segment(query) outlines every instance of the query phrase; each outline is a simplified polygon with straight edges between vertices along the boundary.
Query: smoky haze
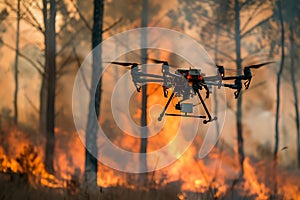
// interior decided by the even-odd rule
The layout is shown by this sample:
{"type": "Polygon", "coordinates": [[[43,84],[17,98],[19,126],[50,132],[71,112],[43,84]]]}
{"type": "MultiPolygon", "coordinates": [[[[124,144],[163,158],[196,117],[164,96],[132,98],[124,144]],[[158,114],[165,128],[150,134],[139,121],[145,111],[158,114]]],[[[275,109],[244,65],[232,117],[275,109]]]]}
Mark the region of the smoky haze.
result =
{"type": "MultiPolygon", "coordinates": [[[[252,27],[269,18],[269,21],[244,37],[241,43],[242,65],[245,66],[267,61],[275,62],[258,70],[252,70],[253,76],[249,90],[243,90],[243,125],[244,148],[248,173],[256,171],[251,168],[251,161],[271,163],[275,141],[276,91],[276,77],[280,64],[280,53],[278,16],[273,13],[277,12],[266,2],[259,7],[254,3],[244,7],[241,16],[242,33],[247,33],[252,27]]],[[[91,1],[73,1],[65,0],[59,2],[57,18],[57,64],[58,70],[55,102],[56,110],[56,154],[55,167],[64,175],[84,172],[84,147],[76,131],[72,111],[72,93],[76,74],[84,60],[91,51],[91,29],[93,20],[91,1]]],[[[176,1],[170,0],[162,1],[154,0],[149,3],[149,26],[165,28],[178,31],[189,36],[201,44],[218,65],[225,65],[226,75],[234,75],[238,73],[236,65],[233,21],[235,15],[229,10],[233,5],[222,5],[221,9],[213,3],[203,3],[196,1],[176,1]],[[218,24],[220,25],[220,35],[216,35],[218,24]]],[[[30,1],[23,1],[28,6],[36,20],[25,18],[21,20],[20,45],[19,75],[19,83],[18,104],[20,131],[7,131],[0,139],[0,154],[4,153],[15,158],[21,149],[14,150],[12,145],[21,141],[19,146],[30,143],[37,147],[43,159],[44,136],[39,131],[39,118],[40,92],[42,77],[32,64],[43,70],[45,49],[43,34],[29,22],[42,24],[42,12],[34,2],[30,8],[30,1]]],[[[222,161],[220,169],[220,190],[224,190],[238,174],[236,154],[237,150],[236,115],[236,100],[232,90],[226,88],[226,117],[220,141],[217,147],[212,150],[207,159],[199,160],[198,153],[208,128],[201,124],[194,142],[178,162],[153,174],[154,180],[164,182],[162,176],[170,182],[181,180],[185,181],[183,189],[207,190],[204,170],[211,181],[215,171],[211,170],[222,161]],[[182,175],[177,171],[183,171],[182,175]]],[[[0,38],[4,42],[0,47],[0,130],[13,127],[13,106],[15,85],[14,78],[16,23],[16,12],[0,0],[0,11],[6,6],[10,15],[0,23],[1,28],[0,38]]],[[[290,72],[291,67],[290,48],[290,30],[286,29],[286,51],[281,90],[279,150],[278,156],[280,165],[288,169],[295,168],[297,164],[297,132],[295,120],[294,97],[290,72]]],[[[110,141],[127,151],[138,153],[140,143],[139,139],[124,133],[114,120],[111,108],[111,97],[115,84],[127,71],[123,67],[110,66],[103,76],[105,84],[102,88],[102,95],[100,124],[110,141]]],[[[104,40],[124,31],[141,27],[141,0],[106,0],[104,11],[104,40]]],[[[179,123],[177,118],[168,118],[165,127],[156,135],[148,139],[148,151],[152,152],[165,146],[173,139],[179,123]]],[[[165,60],[175,68],[201,68],[201,66],[193,66],[183,58],[171,52],[153,49],[148,49],[149,58],[165,60]]],[[[148,119],[157,114],[165,102],[162,89],[155,84],[150,84],[148,89],[149,99],[148,109],[149,113],[148,119]],[[154,107],[151,113],[150,107],[158,103],[161,107],[154,107]]],[[[99,169],[107,173],[98,175],[98,184],[108,186],[128,181],[123,174],[99,163],[99,169]]],[[[135,91],[130,100],[130,114],[134,122],[139,126],[141,113],[141,94],[135,91]]],[[[141,54],[139,50],[130,52],[114,60],[105,61],[141,62],[141,54]]],[[[299,66],[299,23],[294,26],[295,57],[294,65],[299,66]]],[[[175,41],[170,38],[159,45],[171,46],[175,41]]],[[[297,66],[294,73],[297,81],[299,78],[299,70],[297,66]]],[[[127,92],[125,88],[119,95],[120,99],[127,92]]],[[[267,173],[269,164],[265,164],[263,172],[267,173]]],[[[133,83],[129,79],[124,86],[124,88],[133,83]]],[[[119,41],[123,49],[127,41],[119,41]]],[[[128,123],[126,117],[122,116],[124,124],[128,123]]],[[[182,133],[182,141],[188,140],[182,133]]],[[[151,162],[151,167],[155,168],[155,162],[151,162]]],[[[127,128],[133,132],[133,126],[127,128]]],[[[102,141],[99,141],[100,153],[102,141]]],[[[188,53],[196,55],[197,51],[188,53]]],[[[295,86],[300,87],[299,80],[295,86]]],[[[121,50],[116,47],[115,52],[121,50]]],[[[160,73],[159,66],[156,73],[160,73]]],[[[15,2],[11,5],[16,8],[15,2]]]]}
{"type": "MultiPolygon", "coordinates": [[[[275,96],[275,73],[278,68],[277,62],[274,66],[255,71],[255,75],[252,85],[257,87],[246,92],[244,100],[244,117],[247,139],[246,143],[262,146],[266,145],[272,147],[274,142],[273,139],[274,110],[276,97],[275,96]],[[263,120],[264,125],[260,124],[263,120]]],[[[57,117],[56,120],[57,126],[65,130],[73,131],[74,127],[72,118],[71,105],[71,100],[72,88],[76,71],[79,66],[78,62],[81,63],[89,51],[89,37],[82,37],[82,33],[78,33],[77,39],[73,40],[77,51],[76,56],[69,46],[57,61],[62,64],[66,58],[71,57],[70,61],[65,68],[66,73],[58,79],[56,102],[57,117]]],[[[18,105],[20,112],[20,121],[37,128],[38,120],[39,98],[39,86],[41,83],[41,77],[31,65],[31,64],[21,57],[19,70],[20,78],[20,88],[18,105]]],[[[122,19],[120,24],[105,33],[105,37],[134,26],[139,23],[136,16],[139,15],[140,9],[138,2],[132,1],[128,2],[120,1],[108,1],[107,4],[106,24],[112,23],[116,19],[122,19]],[[129,9],[122,9],[124,7],[129,9]]],[[[1,78],[0,82],[2,88],[0,92],[1,98],[1,110],[11,110],[11,116],[13,107],[12,108],[14,85],[13,77],[14,51],[4,46],[1,49],[1,78]]],[[[283,121],[282,126],[282,137],[287,139],[283,140],[281,146],[289,146],[289,152],[295,152],[296,148],[294,142],[296,138],[294,121],[292,117],[293,113],[292,109],[287,109],[291,104],[293,98],[291,89],[289,85],[289,78],[285,78],[284,81],[282,101],[281,117],[283,121]]],[[[28,23],[21,21],[21,52],[35,62],[42,62],[43,39],[41,34],[33,29],[28,23]]],[[[159,2],[153,1],[150,7],[150,17],[149,24],[180,30],[182,27],[170,22],[174,19],[165,16],[170,10],[170,5],[179,6],[176,2],[170,1],[159,2]]],[[[224,129],[224,139],[234,146],[235,131],[234,122],[235,118],[230,107],[228,110],[227,122],[224,129]]],[[[6,22],[6,31],[3,35],[3,40],[12,47],[14,43],[15,28],[14,25],[6,22]]],[[[171,54],[170,56],[164,56],[157,53],[152,56],[154,57],[166,59],[174,65],[183,66],[184,64],[171,54]]],[[[247,63],[254,63],[262,59],[270,59],[264,56],[267,52],[263,51],[256,57],[253,56],[247,63]]],[[[134,56],[124,55],[123,61],[139,61],[139,57],[133,53],[134,56]]],[[[199,33],[199,29],[183,29],[195,38],[199,33]]],[[[234,100],[230,91],[227,92],[228,104],[234,106],[234,100]]],[[[122,70],[118,70],[109,72],[111,77],[117,77],[122,74],[122,70]]],[[[67,3],[67,8],[71,13],[75,8],[71,3],[67,3]]],[[[113,89],[108,84],[104,89],[104,99],[107,99],[105,91],[113,89]]],[[[260,155],[251,148],[245,148],[250,154],[260,155]]],[[[78,28],[82,27],[82,22],[77,14],[74,18],[80,22],[78,28]]],[[[234,67],[234,63],[225,61],[226,66],[234,67]]],[[[277,61],[279,60],[279,56],[275,54],[271,59],[277,61]]],[[[34,9],[34,13],[38,19],[41,14],[34,9]]],[[[86,12],[82,11],[87,19],[92,18],[86,12]]],[[[246,42],[250,44],[256,41],[256,37],[252,37],[251,42],[246,42]]],[[[284,159],[293,163],[294,158],[284,159]]],[[[88,9],[88,5],[82,5],[82,9],[88,9]]],[[[260,38],[259,41],[266,43],[265,39],[260,38]]],[[[59,14],[58,19],[64,19],[59,14]]],[[[58,49],[60,49],[62,44],[58,44],[58,49]]],[[[213,51],[208,50],[213,57],[213,51]]],[[[262,17],[257,16],[257,21],[262,17]]],[[[12,19],[14,14],[12,11],[11,16],[12,19]]],[[[73,31],[76,31],[76,27],[73,27],[73,31]]]]}

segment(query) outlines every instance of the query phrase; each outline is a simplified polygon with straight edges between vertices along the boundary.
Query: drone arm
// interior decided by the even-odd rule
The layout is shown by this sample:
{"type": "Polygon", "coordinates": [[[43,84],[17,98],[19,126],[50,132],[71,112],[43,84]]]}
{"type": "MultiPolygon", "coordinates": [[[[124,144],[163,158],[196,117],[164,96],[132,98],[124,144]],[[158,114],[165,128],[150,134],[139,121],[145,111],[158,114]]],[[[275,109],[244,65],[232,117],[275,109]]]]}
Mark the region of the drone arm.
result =
{"type": "Polygon", "coordinates": [[[245,77],[243,76],[227,76],[229,77],[224,77],[221,79],[226,80],[232,80],[241,79],[245,79],[245,77]]]}
{"type": "Polygon", "coordinates": [[[235,84],[230,84],[222,83],[210,82],[206,82],[206,85],[221,86],[233,89],[238,89],[241,87],[239,85],[235,84]]]}
{"type": "Polygon", "coordinates": [[[142,73],[136,70],[132,70],[131,72],[132,80],[138,92],[142,91],[141,90],[141,84],[148,83],[161,83],[163,82],[163,78],[162,76],[149,74],[142,73]],[[146,79],[148,78],[144,77],[142,76],[147,76],[151,78],[146,79]]]}
{"type": "Polygon", "coordinates": [[[144,78],[149,77],[154,78],[158,78],[163,79],[164,77],[159,75],[151,74],[149,74],[140,72],[135,75],[137,75],[144,78]]]}
{"type": "Polygon", "coordinates": [[[204,79],[206,81],[220,81],[221,79],[221,77],[217,75],[218,76],[205,76],[204,79]]]}
{"type": "MultiPolygon", "coordinates": [[[[235,82],[235,84],[228,84],[224,83],[224,84],[212,82],[206,82],[207,85],[212,85],[216,86],[221,87],[221,86],[237,90],[234,92],[235,98],[239,98],[238,97],[242,88],[241,79],[236,79],[235,82]]],[[[250,84],[250,82],[247,83],[250,84]]]]}
{"type": "Polygon", "coordinates": [[[205,84],[208,86],[218,86],[219,89],[220,87],[225,85],[223,84],[222,81],[219,80],[219,82],[207,81],[205,81],[205,84]]]}
{"type": "Polygon", "coordinates": [[[151,79],[141,78],[136,82],[141,83],[163,83],[163,80],[161,79],[151,79]]]}
{"type": "Polygon", "coordinates": [[[141,90],[141,84],[150,83],[163,83],[163,80],[153,79],[142,79],[141,78],[133,80],[133,82],[138,92],[142,91],[141,90]]]}
{"type": "Polygon", "coordinates": [[[224,87],[227,87],[233,89],[239,89],[239,87],[235,84],[223,84],[224,87]]]}

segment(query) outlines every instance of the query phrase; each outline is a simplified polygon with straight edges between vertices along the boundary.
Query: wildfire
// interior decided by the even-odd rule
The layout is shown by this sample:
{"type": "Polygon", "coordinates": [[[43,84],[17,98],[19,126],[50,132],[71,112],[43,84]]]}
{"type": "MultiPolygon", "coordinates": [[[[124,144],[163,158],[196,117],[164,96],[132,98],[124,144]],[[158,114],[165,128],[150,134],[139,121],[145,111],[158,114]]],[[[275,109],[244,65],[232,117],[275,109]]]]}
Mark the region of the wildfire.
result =
{"type": "Polygon", "coordinates": [[[246,180],[244,186],[247,191],[249,191],[249,194],[252,195],[257,195],[257,199],[263,200],[264,199],[268,199],[270,195],[270,190],[265,184],[258,180],[258,176],[254,168],[250,163],[250,162],[249,158],[246,158],[244,162],[245,172],[245,178],[246,180]]]}
{"type": "Polygon", "coordinates": [[[5,173],[10,173],[23,174],[27,175],[28,181],[33,185],[41,184],[41,185],[54,188],[63,187],[65,186],[64,182],[60,180],[57,179],[53,174],[49,174],[45,169],[44,165],[41,159],[36,153],[32,147],[28,146],[24,146],[23,151],[24,152],[21,152],[19,157],[15,158],[8,158],[5,154],[2,148],[0,148],[0,171],[4,172],[5,173]]]}
{"type": "MultiPolygon", "coordinates": [[[[11,173],[22,174],[26,174],[31,185],[40,185],[52,188],[67,188],[70,184],[81,183],[83,174],[85,158],[85,148],[76,131],[72,133],[56,129],[56,140],[54,164],[56,174],[49,174],[45,169],[43,162],[43,147],[42,143],[36,143],[32,144],[33,139],[25,137],[26,133],[12,129],[2,138],[3,143],[0,147],[0,172],[7,174],[11,173]],[[10,144],[14,144],[14,149],[10,144]]],[[[189,193],[198,194],[208,194],[210,198],[222,198],[231,193],[233,181],[238,175],[238,171],[233,150],[232,152],[220,147],[222,142],[203,160],[198,159],[197,154],[199,147],[202,142],[201,133],[196,136],[194,142],[183,155],[179,156],[177,161],[165,168],[149,173],[149,187],[156,188],[165,187],[169,185],[175,185],[177,189],[175,191],[178,199],[185,199],[189,198],[189,193]]],[[[265,173],[267,167],[266,163],[260,161],[259,165],[251,162],[250,158],[246,158],[244,165],[244,180],[236,189],[239,194],[246,197],[250,196],[260,200],[269,198],[272,193],[270,181],[265,173]]],[[[134,190],[138,190],[142,188],[136,185],[139,176],[116,171],[99,163],[98,170],[98,185],[105,188],[108,187],[120,186],[134,190]]],[[[178,118],[166,119],[165,126],[160,133],[148,139],[148,152],[154,151],[166,145],[174,136],[177,132],[180,121],[178,118]]],[[[286,199],[300,199],[299,175],[290,173],[278,173],[278,193],[286,199]]],[[[139,152],[139,139],[125,134],[116,134],[111,139],[114,143],[124,149],[135,152],[139,152]]],[[[153,95],[153,98],[149,98],[149,104],[157,104],[162,100],[153,95]]],[[[186,139],[183,131],[179,133],[182,142],[186,139]]],[[[177,155],[177,149],[173,148],[169,150],[175,155],[177,155]]],[[[114,130],[114,127],[109,126],[109,130],[114,130]]],[[[149,86],[149,90],[154,89],[149,86]]],[[[105,120],[100,123],[106,123],[105,120]]],[[[142,189],[150,189],[146,187],[142,189]]]]}

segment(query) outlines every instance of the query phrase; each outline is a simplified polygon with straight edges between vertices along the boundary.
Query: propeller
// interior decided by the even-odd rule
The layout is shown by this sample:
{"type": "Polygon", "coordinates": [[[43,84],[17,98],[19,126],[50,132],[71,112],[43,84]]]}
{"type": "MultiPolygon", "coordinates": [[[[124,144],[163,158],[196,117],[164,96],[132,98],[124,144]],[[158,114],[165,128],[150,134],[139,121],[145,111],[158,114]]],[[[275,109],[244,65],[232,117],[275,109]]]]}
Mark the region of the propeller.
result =
{"type": "Polygon", "coordinates": [[[269,64],[274,63],[274,61],[268,61],[270,62],[265,62],[258,64],[250,65],[243,68],[253,69],[257,69],[261,67],[269,64]]]}
{"type": "Polygon", "coordinates": [[[125,62],[106,62],[109,63],[114,64],[126,67],[126,68],[131,69],[137,66],[137,65],[141,65],[139,63],[125,62]],[[127,67],[130,66],[132,67],[127,67]]]}
{"type": "MultiPolygon", "coordinates": [[[[269,62],[265,62],[257,64],[250,65],[243,68],[245,76],[247,73],[249,77],[250,76],[251,76],[250,68],[251,69],[257,69],[264,66],[275,62],[273,61],[267,61],[269,62]]],[[[241,70],[226,68],[225,70],[224,66],[216,64],[212,64],[216,66],[221,76],[224,77],[225,75],[225,71],[229,71],[236,72],[236,73],[241,70]]],[[[211,62],[210,63],[211,65],[211,62]]]]}
{"type": "MultiPolygon", "coordinates": [[[[253,69],[257,69],[261,67],[269,64],[274,63],[274,61],[267,61],[269,62],[258,63],[260,64],[255,64],[244,67],[245,68],[253,69]]],[[[218,69],[224,68],[223,67],[222,65],[214,64],[218,69]]],[[[224,70],[229,71],[238,71],[235,69],[227,68],[224,70]]]]}
{"type": "Polygon", "coordinates": [[[109,62],[109,63],[123,66],[128,66],[137,65],[141,65],[138,63],[124,62],[109,62]]]}
{"type": "Polygon", "coordinates": [[[151,58],[148,58],[148,60],[152,61],[157,64],[163,64],[167,65],[171,67],[180,68],[178,65],[169,64],[168,61],[155,59],[151,58]]]}
{"type": "Polygon", "coordinates": [[[147,59],[150,60],[157,64],[165,64],[169,65],[167,61],[160,60],[156,59],[151,58],[147,59]]]}

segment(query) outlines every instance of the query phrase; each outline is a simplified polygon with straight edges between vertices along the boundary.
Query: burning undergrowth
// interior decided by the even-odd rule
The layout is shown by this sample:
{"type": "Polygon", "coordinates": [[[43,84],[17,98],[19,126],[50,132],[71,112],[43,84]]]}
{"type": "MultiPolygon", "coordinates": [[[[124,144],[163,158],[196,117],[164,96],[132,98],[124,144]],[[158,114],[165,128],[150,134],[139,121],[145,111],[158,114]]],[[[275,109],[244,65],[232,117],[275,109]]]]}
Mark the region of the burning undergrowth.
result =
{"type": "MultiPolygon", "coordinates": [[[[238,173],[238,167],[232,150],[222,139],[208,156],[200,161],[197,157],[197,151],[201,138],[197,137],[193,145],[173,164],[165,168],[152,172],[148,174],[148,184],[144,186],[139,185],[139,175],[121,172],[112,169],[99,163],[98,183],[99,187],[103,193],[99,194],[105,199],[116,199],[122,197],[129,199],[140,195],[153,199],[197,199],[201,198],[208,199],[269,199],[273,192],[274,177],[272,177],[271,170],[272,162],[258,161],[253,158],[247,157],[244,164],[245,172],[243,177],[237,181],[238,173]]],[[[1,174],[0,179],[1,185],[5,188],[14,184],[18,187],[26,186],[25,192],[37,193],[42,190],[48,191],[43,194],[56,194],[63,199],[66,196],[79,199],[84,198],[84,193],[80,190],[84,166],[84,147],[76,133],[71,134],[58,129],[56,131],[55,168],[56,174],[50,174],[46,172],[43,162],[43,141],[33,142],[34,135],[15,129],[3,130],[1,136],[0,159],[0,168],[1,174]]],[[[284,168],[278,168],[278,199],[299,199],[300,189],[300,184],[299,171],[291,170],[284,168]]],[[[5,197],[11,196],[14,192],[8,192],[5,197]]]]}

